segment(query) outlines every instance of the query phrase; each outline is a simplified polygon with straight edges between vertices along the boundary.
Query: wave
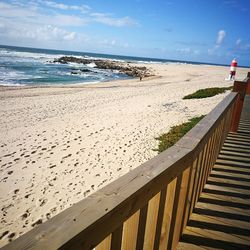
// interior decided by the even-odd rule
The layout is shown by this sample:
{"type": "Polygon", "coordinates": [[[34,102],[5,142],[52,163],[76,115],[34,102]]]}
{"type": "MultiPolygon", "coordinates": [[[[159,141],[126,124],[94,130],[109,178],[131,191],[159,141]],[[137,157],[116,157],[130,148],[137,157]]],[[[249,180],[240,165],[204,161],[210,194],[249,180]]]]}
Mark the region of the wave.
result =
{"type": "MultiPolygon", "coordinates": [[[[63,56],[70,56],[70,53],[62,51],[59,53],[52,51],[41,50],[35,49],[28,49],[1,47],[0,45],[0,85],[11,86],[39,85],[72,84],[85,82],[88,83],[106,81],[114,79],[120,79],[129,78],[128,76],[122,75],[118,72],[113,72],[115,71],[95,68],[96,64],[92,63],[86,65],[74,63],[60,64],[53,63],[54,60],[63,56]]],[[[72,52],[72,56],[80,58],[84,57],[85,58],[89,56],[85,55],[76,55],[72,52]]],[[[98,59],[98,54],[97,57],[93,57],[93,59],[98,59]]],[[[114,59],[108,58],[106,60],[112,60],[114,59]]],[[[103,57],[99,58],[103,60],[103,57]]]]}

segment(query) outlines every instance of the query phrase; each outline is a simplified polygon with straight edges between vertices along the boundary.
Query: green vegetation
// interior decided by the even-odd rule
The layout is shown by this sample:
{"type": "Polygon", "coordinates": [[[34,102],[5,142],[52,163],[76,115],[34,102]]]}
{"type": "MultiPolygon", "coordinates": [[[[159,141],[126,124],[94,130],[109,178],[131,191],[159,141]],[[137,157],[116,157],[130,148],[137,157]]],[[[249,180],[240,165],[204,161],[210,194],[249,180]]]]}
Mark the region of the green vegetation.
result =
{"type": "Polygon", "coordinates": [[[231,86],[229,87],[215,88],[211,88],[201,89],[192,94],[188,95],[182,98],[185,99],[195,99],[211,97],[221,93],[223,93],[227,90],[232,90],[233,87],[231,86]]]}
{"type": "Polygon", "coordinates": [[[205,115],[197,117],[196,117],[189,119],[189,121],[179,125],[171,127],[170,131],[168,133],[164,134],[157,138],[155,139],[159,140],[159,142],[158,149],[155,150],[159,152],[159,153],[174,145],[178,140],[182,137],[198,123],[204,116],[205,115]]]}

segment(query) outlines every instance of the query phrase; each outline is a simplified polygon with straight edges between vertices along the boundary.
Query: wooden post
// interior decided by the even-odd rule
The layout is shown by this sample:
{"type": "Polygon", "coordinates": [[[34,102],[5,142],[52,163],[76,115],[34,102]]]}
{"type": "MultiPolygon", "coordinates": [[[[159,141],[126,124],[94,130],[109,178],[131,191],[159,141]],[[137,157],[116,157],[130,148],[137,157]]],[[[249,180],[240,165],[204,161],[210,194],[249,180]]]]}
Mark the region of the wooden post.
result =
{"type": "Polygon", "coordinates": [[[230,131],[233,132],[237,132],[238,127],[240,119],[242,109],[245,95],[246,91],[246,89],[247,83],[245,82],[239,81],[235,81],[234,83],[233,92],[238,92],[238,96],[234,107],[232,119],[230,131]]]}
{"type": "Polygon", "coordinates": [[[249,71],[247,77],[248,77],[247,81],[246,94],[246,95],[250,95],[250,72],[249,71]]]}

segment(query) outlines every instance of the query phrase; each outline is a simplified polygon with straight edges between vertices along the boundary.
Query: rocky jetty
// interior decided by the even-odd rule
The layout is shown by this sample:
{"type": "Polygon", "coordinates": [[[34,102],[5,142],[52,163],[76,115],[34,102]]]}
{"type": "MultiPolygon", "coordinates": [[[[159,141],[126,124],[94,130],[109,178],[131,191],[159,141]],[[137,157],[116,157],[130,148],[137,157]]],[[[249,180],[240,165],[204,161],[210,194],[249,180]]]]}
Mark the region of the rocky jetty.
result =
{"type": "Polygon", "coordinates": [[[93,59],[81,58],[69,56],[64,56],[54,60],[53,63],[60,63],[62,64],[75,63],[87,65],[90,64],[94,64],[96,68],[101,69],[112,70],[116,70],[129,76],[136,77],[146,77],[153,76],[152,72],[147,68],[146,67],[142,67],[132,66],[128,63],[124,62],[113,61],[109,60],[93,59]]]}

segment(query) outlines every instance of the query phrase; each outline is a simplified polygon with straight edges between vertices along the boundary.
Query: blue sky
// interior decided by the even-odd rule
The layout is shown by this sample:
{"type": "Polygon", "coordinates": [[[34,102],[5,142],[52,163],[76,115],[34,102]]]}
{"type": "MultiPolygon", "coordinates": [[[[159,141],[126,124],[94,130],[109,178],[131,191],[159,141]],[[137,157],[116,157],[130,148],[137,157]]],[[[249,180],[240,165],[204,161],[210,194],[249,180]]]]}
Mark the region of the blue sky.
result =
{"type": "Polygon", "coordinates": [[[6,1],[0,0],[0,44],[22,46],[68,50],[115,54],[170,59],[228,64],[235,56],[240,65],[250,65],[250,30],[249,26],[250,10],[250,0],[152,0],[91,0],[87,1],[73,0],[69,1],[61,0],[36,1],[12,0],[6,1]]]}

